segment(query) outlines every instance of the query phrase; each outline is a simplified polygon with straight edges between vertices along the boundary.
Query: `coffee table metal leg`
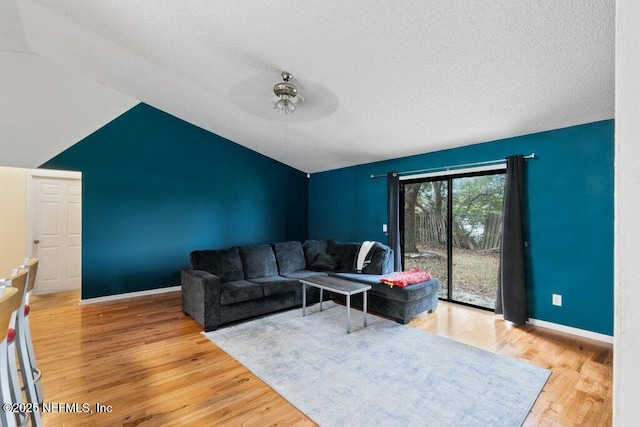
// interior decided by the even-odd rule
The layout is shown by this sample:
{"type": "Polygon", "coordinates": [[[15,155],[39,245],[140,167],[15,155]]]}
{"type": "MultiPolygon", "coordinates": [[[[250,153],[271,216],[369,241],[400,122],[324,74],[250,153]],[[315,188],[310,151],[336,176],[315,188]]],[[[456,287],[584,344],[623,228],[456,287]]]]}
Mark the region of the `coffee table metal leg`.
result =
{"type": "Polygon", "coordinates": [[[363,296],[363,304],[364,322],[364,327],[368,326],[367,325],[367,302],[368,298],[367,297],[367,291],[364,291],[363,296]]]}
{"type": "Polygon", "coordinates": [[[351,296],[349,295],[346,296],[347,308],[347,334],[351,333],[350,332],[350,302],[351,296]]]}
{"type": "Polygon", "coordinates": [[[323,288],[320,288],[320,310],[322,313],[323,309],[322,303],[323,301],[323,288]]]}
{"type": "Polygon", "coordinates": [[[302,283],[303,302],[302,306],[303,316],[303,318],[306,314],[306,283],[302,283]]]}

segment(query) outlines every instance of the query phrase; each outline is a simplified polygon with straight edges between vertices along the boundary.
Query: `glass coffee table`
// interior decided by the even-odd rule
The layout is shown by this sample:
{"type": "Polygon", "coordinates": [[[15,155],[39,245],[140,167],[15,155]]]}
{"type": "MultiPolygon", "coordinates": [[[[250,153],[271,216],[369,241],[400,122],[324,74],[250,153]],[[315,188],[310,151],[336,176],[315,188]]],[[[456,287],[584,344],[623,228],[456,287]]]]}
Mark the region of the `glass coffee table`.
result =
{"type": "Polygon", "coordinates": [[[363,293],[363,305],[364,327],[367,327],[367,291],[371,289],[370,285],[359,283],[330,276],[313,276],[308,278],[299,280],[302,285],[303,299],[303,318],[306,314],[306,286],[309,285],[320,289],[320,311],[322,311],[323,290],[326,290],[346,296],[347,320],[347,334],[350,334],[350,311],[351,295],[363,293]]]}

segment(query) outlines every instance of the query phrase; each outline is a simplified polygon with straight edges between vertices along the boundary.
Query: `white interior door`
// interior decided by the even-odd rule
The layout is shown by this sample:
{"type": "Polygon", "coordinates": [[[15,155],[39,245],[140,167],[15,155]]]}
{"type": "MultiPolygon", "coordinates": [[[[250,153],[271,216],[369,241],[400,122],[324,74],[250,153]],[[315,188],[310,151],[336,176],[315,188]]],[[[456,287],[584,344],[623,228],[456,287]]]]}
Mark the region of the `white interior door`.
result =
{"type": "Polygon", "coordinates": [[[26,198],[29,205],[28,212],[30,216],[27,247],[31,249],[31,256],[38,257],[40,261],[39,265],[34,293],[41,294],[81,289],[82,267],[81,249],[82,231],[81,209],[82,203],[81,179],[55,176],[43,176],[41,171],[39,174],[30,173],[27,187],[31,194],[26,198]]]}

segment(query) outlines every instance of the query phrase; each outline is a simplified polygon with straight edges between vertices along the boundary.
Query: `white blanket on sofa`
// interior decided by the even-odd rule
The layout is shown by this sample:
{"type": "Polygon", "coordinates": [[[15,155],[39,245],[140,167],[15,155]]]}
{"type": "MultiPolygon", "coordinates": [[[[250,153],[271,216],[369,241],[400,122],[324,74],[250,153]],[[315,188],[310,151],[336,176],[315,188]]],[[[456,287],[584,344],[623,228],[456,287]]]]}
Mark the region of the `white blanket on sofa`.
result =
{"type": "Polygon", "coordinates": [[[355,268],[358,273],[361,273],[366,264],[364,263],[368,260],[370,262],[372,258],[367,256],[376,243],[375,241],[364,241],[360,247],[356,259],[356,264],[355,268]]]}

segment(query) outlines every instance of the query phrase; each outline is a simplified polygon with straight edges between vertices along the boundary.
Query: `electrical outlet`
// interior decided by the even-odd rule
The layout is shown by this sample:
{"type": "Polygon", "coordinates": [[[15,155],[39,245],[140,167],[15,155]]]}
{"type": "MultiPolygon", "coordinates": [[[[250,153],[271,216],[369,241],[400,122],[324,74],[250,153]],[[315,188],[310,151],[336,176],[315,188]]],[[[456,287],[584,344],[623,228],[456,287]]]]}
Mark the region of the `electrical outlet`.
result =
{"type": "Polygon", "coordinates": [[[383,232],[385,232],[386,234],[387,230],[387,224],[383,224],[382,227],[383,232]]]}
{"type": "Polygon", "coordinates": [[[562,306],[562,295],[556,294],[552,294],[552,304],[555,306],[562,306]]]}

